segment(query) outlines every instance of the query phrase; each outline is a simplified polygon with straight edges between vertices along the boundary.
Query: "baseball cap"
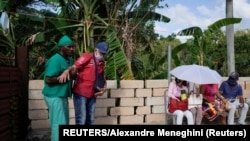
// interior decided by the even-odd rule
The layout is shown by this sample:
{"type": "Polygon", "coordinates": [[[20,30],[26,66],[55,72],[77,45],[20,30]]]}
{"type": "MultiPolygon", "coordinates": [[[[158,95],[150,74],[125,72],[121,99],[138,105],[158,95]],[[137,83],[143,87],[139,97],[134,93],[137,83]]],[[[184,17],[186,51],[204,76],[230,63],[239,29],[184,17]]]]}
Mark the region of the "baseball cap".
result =
{"type": "Polygon", "coordinates": [[[230,73],[229,77],[233,79],[238,80],[239,78],[239,73],[237,72],[234,72],[230,73]]]}
{"type": "Polygon", "coordinates": [[[101,53],[106,54],[108,51],[108,44],[105,42],[101,42],[97,44],[96,47],[101,53]]]}

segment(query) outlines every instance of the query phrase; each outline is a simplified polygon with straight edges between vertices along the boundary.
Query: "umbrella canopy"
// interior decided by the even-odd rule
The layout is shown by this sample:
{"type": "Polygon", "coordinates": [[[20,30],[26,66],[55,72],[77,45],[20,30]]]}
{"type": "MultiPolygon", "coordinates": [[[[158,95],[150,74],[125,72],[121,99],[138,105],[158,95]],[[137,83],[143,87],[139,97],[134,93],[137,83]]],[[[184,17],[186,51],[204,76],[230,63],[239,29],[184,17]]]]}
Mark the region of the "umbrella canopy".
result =
{"type": "Polygon", "coordinates": [[[179,79],[184,80],[198,84],[217,84],[221,83],[222,79],[221,75],[216,71],[211,69],[210,68],[206,66],[202,66],[194,64],[192,65],[184,65],[177,67],[170,71],[170,73],[179,79]]]}

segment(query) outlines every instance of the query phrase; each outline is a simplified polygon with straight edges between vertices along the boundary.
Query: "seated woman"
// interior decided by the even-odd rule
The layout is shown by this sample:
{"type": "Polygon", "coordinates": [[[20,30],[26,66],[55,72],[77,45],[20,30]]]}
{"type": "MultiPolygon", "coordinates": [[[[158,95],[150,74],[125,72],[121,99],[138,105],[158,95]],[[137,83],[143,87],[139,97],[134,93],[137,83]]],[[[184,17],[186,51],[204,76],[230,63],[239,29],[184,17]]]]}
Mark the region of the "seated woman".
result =
{"type": "Polygon", "coordinates": [[[189,92],[189,110],[192,112],[194,120],[194,124],[196,125],[200,125],[202,121],[203,115],[202,108],[201,103],[202,105],[202,94],[200,94],[200,88],[199,90],[200,86],[199,85],[191,82],[189,82],[187,87],[188,87],[189,92]],[[193,106],[190,100],[191,97],[192,96],[197,98],[195,99],[192,100],[197,100],[199,101],[194,101],[197,103],[194,105],[193,106]],[[200,100],[200,104],[196,104],[198,103],[199,103],[200,100]]]}
{"type": "Polygon", "coordinates": [[[202,109],[204,113],[204,115],[208,120],[212,121],[218,117],[219,116],[226,116],[225,107],[225,103],[227,102],[222,100],[224,100],[220,94],[218,92],[218,84],[203,84],[201,85],[200,86],[200,91],[203,95],[203,98],[202,109]]]}
{"type": "MultiPolygon", "coordinates": [[[[179,102],[181,102],[181,91],[185,90],[186,94],[188,93],[188,89],[187,87],[183,85],[183,81],[177,78],[175,78],[175,81],[172,81],[169,86],[168,93],[169,100],[170,99],[175,99],[179,102]]],[[[178,125],[182,125],[183,121],[183,119],[184,115],[187,119],[187,124],[189,125],[193,125],[194,123],[193,116],[191,112],[187,109],[183,111],[184,110],[178,109],[172,112],[172,113],[177,116],[176,124],[178,125]]],[[[171,103],[171,100],[170,101],[171,103]]]]}

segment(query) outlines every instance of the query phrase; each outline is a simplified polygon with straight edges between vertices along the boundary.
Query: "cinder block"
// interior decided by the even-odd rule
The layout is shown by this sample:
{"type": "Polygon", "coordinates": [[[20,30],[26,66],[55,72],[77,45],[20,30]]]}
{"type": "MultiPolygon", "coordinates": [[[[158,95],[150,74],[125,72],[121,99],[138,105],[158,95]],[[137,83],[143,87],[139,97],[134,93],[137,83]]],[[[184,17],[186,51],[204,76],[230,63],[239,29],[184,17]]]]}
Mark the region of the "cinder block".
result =
{"type": "Polygon", "coordinates": [[[145,80],[145,88],[167,88],[168,86],[168,80],[161,79],[159,80],[145,80]]]}
{"type": "Polygon", "coordinates": [[[69,106],[70,109],[74,109],[74,107],[73,98],[69,98],[68,100],[69,104],[68,102],[69,106]]]}
{"type": "Polygon", "coordinates": [[[117,125],[118,124],[117,120],[118,122],[118,117],[116,116],[111,116],[107,117],[99,117],[95,118],[95,125],[117,125]]]}
{"type": "Polygon", "coordinates": [[[152,113],[154,114],[161,113],[165,113],[165,106],[163,105],[156,105],[152,106],[152,113]]]}
{"type": "Polygon", "coordinates": [[[135,95],[135,90],[133,89],[114,89],[112,90],[111,88],[110,93],[110,97],[112,98],[127,97],[134,97],[135,95]]]}
{"type": "Polygon", "coordinates": [[[135,92],[135,97],[151,97],[152,95],[152,89],[144,89],[138,88],[140,89],[136,89],[135,92]]]}
{"type": "Polygon", "coordinates": [[[35,89],[37,90],[29,90],[29,98],[30,100],[35,99],[44,99],[44,97],[41,90],[35,89]]]}
{"type": "Polygon", "coordinates": [[[75,125],[75,118],[70,118],[69,121],[70,126],[71,125],[75,125]]]}
{"type": "Polygon", "coordinates": [[[32,120],[47,119],[48,119],[48,110],[29,110],[29,118],[32,120]]]}
{"type": "Polygon", "coordinates": [[[95,112],[95,117],[103,117],[108,116],[108,109],[107,108],[103,108],[99,107],[100,108],[96,107],[95,112]]]}
{"type": "Polygon", "coordinates": [[[153,123],[158,124],[166,122],[165,121],[165,117],[166,119],[165,115],[167,114],[149,114],[145,116],[145,123],[151,123],[149,124],[153,123]]]}
{"type": "Polygon", "coordinates": [[[250,86],[249,89],[244,89],[243,92],[243,97],[245,98],[249,97],[250,99],[250,86]]]}
{"type": "Polygon", "coordinates": [[[109,98],[105,99],[97,99],[96,103],[96,107],[115,107],[116,105],[115,106],[116,103],[116,99],[112,98],[109,98]]]}
{"type": "Polygon", "coordinates": [[[127,115],[134,115],[134,107],[112,107],[114,108],[110,108],[110,115],[112,116],[127,115]]]}
{"type": "Polygon", "coordinates": [[[245,89],[250,89],[250,81],[245,81],[245,89]]]}
{"type": "Polygon", "coordinates": [[[41,109],[39,110],[43,109],[47,109],[47,107],[44,100],[29,100],[29,109],[31,110],[35,110],[36,109],[38,110],[41,109]]]}
{"type": "Polygon", "coordinates": [[[29,89],[31,90],[35,90],[33,89],[38,90],[39,90],[43,89],[44,85],[44,81],[42,80],[29,80],[29,89]]]}
{"type": "Polygon", "coordinates": [[[144,106],[144,98],[121,98],[120,101],[120,106],[132,106],[130,107],[135,106],[144,106]]]}
{"type": "Polygon", "coordinates": [[[136,108],[136,115],[142,115],[151,114],[151,107],[149,106],[139,106],[137,107],[136,108]]]}
{"type": "Polygon", "coordinates": [[[107,88],[110,89],[117,89],[117,80],[107,80],[107,88]]]}
{"type": "Polygon", "coordinates": [[[245,81],[239,80],[238,81],[238,85],[239,83],[242,87],[242,89],[246,89],[246,86],[245,81]]]}
{"type": "Polygon", "coordinates": [[[153,91],[153,96],[156,97],[163,96],[166,94],[164,92],[168,89],[166,88],[154,88],[153,91]]]}
{"type": "Polygon", "coordinates": [[[164,97],[148,97],[147,99],[146,97],[145,104],[146,106],[153,105],[163,105],[164,103],[164,97]]]}
{"type": "Polygon", "coordinates": [[[120,123],[118,124],[143,124],[144,122],[144,115],[135,115],[133,116],[120,116],[120,123]]]}
{"type": "Polygon", "coordinates": [[[48,118],[47,120],[32,120],[31,123],[31,128],[34,129],[43,129],[50,128],[49,122],[48,118]]]}
{"type": "Polygon", "coordinates": [[[75,118],[75,110],[73,109],[69,109],[69,117],[71,118],[75,118]]]}
{"type": "Polygon", "coordinates": [[[120,88],[144,88],[144,81],[142,80],[121,80],[120,83],[120,88]]]}

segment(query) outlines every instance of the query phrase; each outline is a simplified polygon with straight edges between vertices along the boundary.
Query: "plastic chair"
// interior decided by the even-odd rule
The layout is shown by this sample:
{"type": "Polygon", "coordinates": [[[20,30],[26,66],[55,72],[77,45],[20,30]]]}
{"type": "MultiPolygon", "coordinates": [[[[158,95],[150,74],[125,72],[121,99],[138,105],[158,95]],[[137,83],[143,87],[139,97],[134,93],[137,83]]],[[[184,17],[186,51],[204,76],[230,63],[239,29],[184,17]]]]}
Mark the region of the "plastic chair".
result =
{"type": "Polygon", "coordinates": [[[177,116],[172,113],[169,112],[168,107],[169,101],[169,97],[167,95],[167,90],[165,90],[164,93],[166,96],[165,100],[166,106],[165,104],[166,110],[166,117],[167,125],[170,118],[171,120],[172,118],[172,124],[175,125],[176,125],[176,122],[177,116]]]}

